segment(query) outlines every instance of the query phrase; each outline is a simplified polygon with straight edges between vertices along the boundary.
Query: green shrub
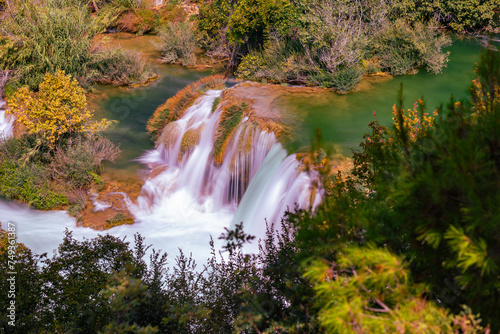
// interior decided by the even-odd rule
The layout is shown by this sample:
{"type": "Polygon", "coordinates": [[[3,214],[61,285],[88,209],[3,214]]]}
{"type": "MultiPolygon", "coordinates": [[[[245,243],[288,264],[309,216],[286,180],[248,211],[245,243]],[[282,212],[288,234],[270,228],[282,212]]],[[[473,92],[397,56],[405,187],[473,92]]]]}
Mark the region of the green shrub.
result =
{"type": "Polygon", "coordinates": [[[411,22],[426,22],[430,20],[437,19],[439,25],[450,28],[457,32],[472,32],[474,33],[487,31],[499,33],[500,29],[499,25],[500,17],[500,6],[497,0],[460,1],[452,0],[437,0],[433,1],[407,0],[393,0],[393,9],[391,12],[391,17],[397,19],[402,18],[411,22]]]}
{"type": "Polygon", "coordinates": [[[99,174],[102,160],[113,160],[120,151],[109,140],[99,137],[88,138],[77,136],[60,142],[55,149],[51,150],[41,144],[35,135],[26,135],[21,138],[12,138],[0,144],[0,193],[7,198],[22,201],[36,208],[45,210],[60,206],[71,205],[71,212],[75,214],[86,206],[86,194],[84,190],[93,182],[99,181],[99,174]]]}
{"type": "Polygon", "coordinates": [[[251,79],[255,80],[258,76],[259,71],[266,65],[263,57],[261,53],[253,52],[243,57],[241,62],[239,65],[235,74],[237,77],[246,80],[251,79]]]}
{"type": "Polygon", "coordinates": [[[161,61],[167,63],[176,63],[178,62],[183,65],[192,65],[196,62],[195,53],[196,39],[189,24],[182,22],[179,23],[175,22],[169,22],[168,24],[158,28],[158,35],[161,41],[158,47],[161,52],[161,61]]]}
{"type": "Polygon", "coordinates": [[[362,61],[365,73],[370,74],[374,74],[381,71],[381,63],[380,59],[376,58],[371,58],[373,59],[367,59],[362,61]]]}
{"type": "Polygon", "coordinates": [[[73,188],[84,188],[88,186],[97,179],[100,178],[95,174],[101,172],[101,161],[106,160],[113,161],[119,154],[119,149],[107,139],[102,137],[94,138],[77,137],[74,139],[70,139],[66,145],[62,145],[56,148],[52,163],[50,164],[52,179],[66,182],[73,188]]]}
{"type": "Polygon", "coordinates": [[[134,83],[149,74],[144,68],[144,63],[136,55],[116,51],[104,52],[99,48],[92,48],[92,39],[96,34],[105,30],[122,12],[118,7],[107,6],[97,17],[92,17],[86,2],[79,1],[43,0],[11,0],[9,5],[0,23],[0,68],[8,70],[15,70],[20,84],[27,85],[34,91],[43,80],[46,73],[54,73],[59,70],[64,70],[66,74],[70,75],[78,80],[82,85],[86,85],[94,81],[124,84],[134,83]],[[112,75],[105,72],[109,70],[113,70],[112,75]]]}
{"type": "Polygon", "coordinates": [[[404,21],[399,20],[382,31],[376,36],[373,48],[373,52],[377,57],[381,59],[381,65],[384,70],[396,75],[401,75],[406,73],[411,70],[415,70],[420,67],[426,68],[429,72],[438,73],[446,66],[449,52],[442,52],[442,48],[450,45],[451,41],[450,37],[435,31],[431,25],[426,25],[419,22],[415,23],[413,27],[404,21]]]}
{"type": "Polygon", "coordinates": [[[56,193],[51,190],[46,169],[36,164],[25,165],[16,163],[9,161],[3,161],[0,167],[0,193],[7,198],[22,201],[37,209],[46,210],[52,209],[56,207],[68,204],[67,197],[63,194],[56,193]]]}
{"type": "Polygon", "coordinates": [[[37,1],[23,0],[12,0],[3,18],[0,22],[0,30],[4,36],[9,36],[0,43],[0,67],[6,69],[17,69],[21,84],[27,85],[34,90],[43,80],[44,75],[48,72],[52,73],[58,70],[62,70],[80,80],[84,80],[87,70],[86,66],[91,60],[91,39],[98,29],[95,25],[86,7],[77,5],[67,6],[56,0],[41,0],[37,1]]]}
{"type": "Polygon", "coordinates": [[[146,61],[145,61],[140,52],[129,50],[115,49],[113,50],[102,50],[96,55],[97,59],[89,66],[94,70],[93,77],[96,82],[118,85],[131,85],[145,82],[156,75],[148,69],[146,61]]]}
{"type": "Polygon", "coordinates": [[[78,217],[80,212],[86,208],[87,202],[87,195],[86,191],[80,189],[76,189],[71,191],[67,193],[69,207],[67,208],[68,214],[74,217],[78,217]]]}
{"type": "Polygon", "coordinates": [[[354,89],[359,82],[363,76],[364,72],[362,68],[358,66],[354,66],[352,67],[343,69],[339,69],[331,75],[331,80],[332,86],[338,93],[344,94],[354,89]]]}
{"type": "Polygon", "coordinates": [[[306,56],[306,51],[302,45],[296,40],[287,40],[275,39],[267,43],[266,47],[262,52],[252,51],[242,59],[235,74],[239,78],[243,79],[260,81],[261,80],[266,80],[273,83],[282,83],[287,82],[303,84],[307,84],[307,76],[311,74],[319,72],[319,66],[306,56]]]}

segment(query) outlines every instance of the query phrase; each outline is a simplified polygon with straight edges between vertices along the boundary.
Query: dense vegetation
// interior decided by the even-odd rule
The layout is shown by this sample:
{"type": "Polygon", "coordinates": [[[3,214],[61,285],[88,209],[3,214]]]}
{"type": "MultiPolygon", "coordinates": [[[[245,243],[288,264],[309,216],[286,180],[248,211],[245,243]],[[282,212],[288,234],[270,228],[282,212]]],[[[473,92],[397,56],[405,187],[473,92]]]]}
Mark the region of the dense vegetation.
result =
{"type": "Polygon", "coordinates": [[[15,87],[22,85],[28,85],[30,89],[35,89],[42,81],[46,73],[54,73],[58,70],[62,70],[74,77],[84,86],[92,82],[110,82],[118,84],[130,84],[144,81],[152,76],[138,54],[128,53],[121,50],[108,50],[92,43],[92,38],[98,33],[105,31],[112,19],[103,14],[94,19],[86,5],[76,0],[69,1],[51,0],[10,0],[6,2],[5,11],[0,12],[0,70],[11,72],[14,79],[11,84],[15,87]],[[112,68],[116,73],[112,74],[112,68]]]}
{"type": "MultiPolygon", "coordinates": [[[[451,102],[431,115],[426,113],[423,101],[418,101],[413,109],[405,110],[401,98],[394,107],[394,127],[386,128],[374,122],[359,151],[354,154],[354,166],[350,173],[334,175],[323,173],[327,195],[313,216],[308,210],[287,214],[276,233],[272,224],[258,254],[242,255],[241,246],[253,238],[244,234],[241,225],[221,237],[227,241],[225,260],[214,252],[200,271],[182,252],[167,268],[167,255],[152,251],[148,267],[143,259],[147,249],[140,237],[136,236],[136,246],[132,248],[122,240],[109,236],[76,242],[68,232],[55,256],[37,255],[26,249],[18,249],[16,261],[18,304],[18,324],[14,330],[20,333],[56,332],[95,333],[273,333],[277,332],[298,333],[497,333],[500,329],[498,321],[500,273],[498,215],[500,100],[500,53],[491,48],[483,54],[468,100],[451,102]]],[[[6,266],[8,254],[4,234],[0,249],[0,266],[6,266]]],[[[7,268],[0,271],[0,284],[6,285],[7,268]]],[[[328,170],[328,161],[323,161],[322,166],[310,166],[319,170],[328,170]]],[[[310,152],[312,161],[321,154],[318,148],[310,152]]],[[[6,319],[2,319],[1,328],[7,328],[6,319]]]]}
{"type": "Polygon", "coordinates": [[[92,44],[92,38],[98,33],[115,30],[144,34],[148,33],[160,35],[158,46],[161,62],[191,65],[196,64],[195,49],[197,44],[214,60],[228,60],[226,74],[252,80],[330,87],[342,94],[353,90],[363,75],[381,72],[397,75],[416,72],[421,68],[437,74],[446,66],[448,54],[442,50],[452,42],[446,31],[470,33],[499,32],[500,7],[495,0],[465,1],[364,0],[360,1],[279,0],[275,1],[251,0],[172,1],[159,8],[150,8],[147,1],[131,0],[110,1],[10,0],[5,3],[0,26],[0,67],[5,70],[16,70],[20,84],[28,84],[32,90],[39,85],[46,71],[64,70],[84,84],[95,82],[130,84],[146,81],[152,74],[147,71],[139,55],[118,50],[106,50],[92,44]]]}
{"type": "Polygon", "coordinates": [[[197,23],[202,45],[213,55],[230,59],[227,71],[243,79],[264,80],[276,83],[291,83],[330,87],[342,93],[352,90],[364,74],[370,74],[381,71],[395,75],[411,73],[421,68],[438,74],[447,62],[447,53],[442,50],[451,43],[450,37],[437,28],[441,26],[456,31],[497,31],[499,27],[499,7],[496,1],[480,1],[479,7],[473,1],[461,1],[459,6],[455,1],[398,1],[371,0],[355,1],[282,0],[276,1],[244,0],[239,1],[215,0],[202,3],[197,23]]]}
{"type": "MultiPolygon", "coordinates": [[[[420,99],[411,110],[404,109],[402,97],[394,107],[394,126],[388,129],[374,122],[354,158],[351,172],[332,175],[323,151],[314,148],[306,161],[319,162],[308,167],[322,171],[327,196],[314,214],[307,210],[288,213],[280,224],[273,221],[257,255],[243,255],[241,246],[253,238],[244,234],[241,225],[222,237],[227,241],[225,259],[214,252],[201,270],[182,253],[169,264],[167,255],[153,251],[147,266],[144,258],[148,249],[139,235],[134,246],[110,236],[77,242],[68,232],[56,255],[36,254],[19,244],[13,255],[5,232],[0,236],[0,291],[7,291],[8,260],[15,256],[17,327],[9,327],[4,316],[0,321],[3,332],[32,333],[278,333],[423,333],[485,333],[499,331],[498,312],[500,308],[500,239],[498,210],[500,178],[500,55],[492,46],[483,55],[467,101],[453,101],[429,115],[420,99]]],[[[331,87],[342,93],[352,90],[363,75],[383,71],[397,76],[423,68],[436,74],[446,65],[447,55],[442,49],[451,42],[436,26],[459,32],[498,31],[499,10],[497,1],[329,0],[214,0],[201,2],[199,15],[190,24],[187,13],[175,2],[155,11],[134,0],[8,0],[0,2],[0,88],[7,82],[9,110],[25,128],[27,133],[0,143],[0,193],[6,198],[20,200],[40,209],[66,207],[73,214],[85,207],[89,186],[101,184],[101,161],[114,159],[120,151],[99,133],[81,87],[93,82],[131,84],[147,80],[149,73],[139,55],[92,45],[94,35],[112,27],[141,34],[151,32],[159,33],[162,62],[192,64],[196,38],[212,57],[229,58],[227,73],[244,78],[331,87]]],[[[223,86],[223,76],[212,76],[190,85],[157,109],[146,128],[154,136],[167,143],[169,126],[207,89],[223,86]]],[[[227,109],[214,153],[221,153],[225,142],[247,106],[242,105],[227,109]]],[[[183,139],[184,153],[199,139],[194,131],[183,139]]],[[[0,302],[7,305],[7,294],[1,293],[0,302]]]]}
{"type": "Polygon", "coordinates": [[[101,164],[103,160],[114,160],[119,153],[119,149],[100,134],[100,130],[107,125],[107,121],[96,122],[92,120],[93,112],[88,109],[85,92],[75,80],[60,71],[55,74],[46,74],[36,93],[30,92],[27,85],[19,89],[7,100],[9,108],[7,112],[13,114],[20,127],[25,127],[26,134],[0,142],[0,193],[7,198],[19,200],[39,209],[50,209],[69,206],[70,213],[75,214],[86,206],[87,196],[86,191],[93,183],[102,183],[99,174],[102,170],[101,164]]]}

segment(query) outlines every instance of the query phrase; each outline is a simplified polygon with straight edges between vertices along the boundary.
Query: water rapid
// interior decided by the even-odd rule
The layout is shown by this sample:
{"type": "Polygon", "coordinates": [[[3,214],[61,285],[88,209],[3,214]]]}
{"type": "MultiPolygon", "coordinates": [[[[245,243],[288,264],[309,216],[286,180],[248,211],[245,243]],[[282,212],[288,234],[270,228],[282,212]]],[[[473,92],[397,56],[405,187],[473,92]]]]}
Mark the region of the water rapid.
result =
{"type": "MultiPolygon", "coordinates": [[[[319,204],[322,194],[318,176],[313,172],[306,173],[301,169],[301,165],[294,155],[288,155],[273,133],[265,131],[255,122],[244,116],[221,146],[219,154],[223,159],[217,159],[215,144],[220,126],[221,109],[211,110],[214,101],[223,91],[209,91],[184,112],[180,119],[167,125],[161,135],[155,150],[148,151],[137,160],[150,168],[150,173],[136,202],[132,202],[125,196],[128,207],[136,219],[136,224],[118,226],[104,232],[119,237],[127,236],[129,241],[137,231],[155,248],[176,256],[179,248],[192,253],[197,262],[204,262],[209,254],[209,243],[211,235],[215,240],[216,247],[220,247],[217,237],[228,227],[243,221],[246,232],[261,238],[265,235],[265,219],[277,223],[287,208],[310,208],[319,204]]],[[[0,205],[0,217],[4,225],[8,221],[18,222],[18,239],[37,252],[51,252],[61,242],[64,228],[72,230],[76,238],[93,237],[100,233],[87,228],[76,227],[73,219],[64,212],[41,212],[29,209],[19,204],[2,201],[0,205]]]]}
{"type": "Polygon", "coordinates": [[[11,136],[13,131],[13,118],[5,113],[5,109],[6,103],[0,98],[0,139],[5,138],[7,138],[11,136]]]}
{"type": "MultiPolygon", "coordinates": [[[[221,95],[221,91],[209,91],[184,113],[182,118],[167,125],[163,131],[157,149],[149,152],[139,159],[143,163],[160,172],[146,181],[136,204],[130,204],[131,210],[138,220],[160,226],[167,222],[175,222],[176,230],[194,232],[204,230],[208,232],[221,231],[227,227],[243,221],[246,232],[263,238],[265,231],[265,220],[278,223],[281,217],[287,209],[316,207],[321,200],[322,194],[318,175],[314,172],[307,173],[301,170],[301,165],[294,155],[288,155],[273,133],[265,131],[246,117],[237,125],[227,142],[221,164],[214,156],[214,144],[220,124],[221,110],[212,111],[212,106],[215,99],[221,95]]],[[[172,225],[165,229],[172,233],[172,225]]]]}

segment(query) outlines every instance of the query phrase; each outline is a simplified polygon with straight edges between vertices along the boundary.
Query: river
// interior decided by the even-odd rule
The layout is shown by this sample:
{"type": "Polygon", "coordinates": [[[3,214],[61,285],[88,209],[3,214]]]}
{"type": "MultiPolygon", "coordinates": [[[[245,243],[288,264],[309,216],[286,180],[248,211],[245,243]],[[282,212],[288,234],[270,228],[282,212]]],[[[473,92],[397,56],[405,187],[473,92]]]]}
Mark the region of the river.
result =
{"type": "MultiPolygon", "coordinates": [[[[409,109],[415,100],[423,96],[430,112],[441,102],[447,102],[452,93],[457,99],[464,98],[473,77],[474,63],[479,59],[480,47],[475,40],[458,40],[449,48],[451,52],[449,64],[440,75],[430,74],[422,70],[417,74],[387,79],[376,77],[363,80],[358,91],[343,95],[338,95],[329,91],[284,96],[274,103],[289,112],[298,115],[301,120],[296,127],[296,136],[286,144],[286,152],[278,143],[266,145],[266,158],[261,161],[262,170],[255,170],[254,183],[249,184],[249,195],[241,200],[240,207],[222,206],[215,209],[205,200],[200,207],[200,200],[192,195],[184,195],[177,189],[165,193],[157,202],[156,208],[140,209],[136,203],[136,223],[129,226],[118,226],[104,232],[97,232],[87,228],[77,227],[75,221],[64,212],[42,212],[30,209],[23,205],[0,199],[0,219],[4,225],[10,220],[18,225],[18,239],[37,252],[52,252],[62,240],[64,229],[72,230],[76,238],[93,237],[100,233],[108,233],[133,240],[132,234],[138,232],[146,237],[146,242],[175,256],[181,247],[186,254],[192,252],[197,262],[203,262],[209,255],[208,241],[211,235],[215,239],[235,220],[245,220],[249,217],[257,217],[250,224],[257,224],[261,234],[264,215],[254,215],[266,204],[275,205],[264,197],[277,187],[272,184],[282,177],[300,178],[282,170],[294,159],[286,160],[287,153],[291,153],[310,142],[315,128],[320,128],[326,141],[334,144],[339,152],[349,156],[350,150],[358,146],[376,112],[377,120],[386,125],[390,124],[392,116],[392,106],[395,102],[400,82],[404,87],[405,104],[409,109]]],[[[122,156],[114,165],[106,164],[107,172],[131,174],[144,173],[148,159],[158,159],[160,153],[155,153],[154,146],[145,131],[145,124],[158,105],[188,84],[208,74],[209,72],[173,66],[159,66],[162,79],[152,85],[131,90],[113,87],[101,87],[96,89],[96,116],[119,120],[118,124],[108,130],[109,139],[121,145],[122,156]]],[[[294,194],[303,188],[288,183],[283,187],[294,194]]],[[[165,174],[164,188],[169,184],[177,182],[172,173],[169,180],[165,174]]],[[[290,201],[298,198],[281,193],[272,196],[279,198],[289,197],[290,201]]],[[[204,160],[199,166],[207,165],[204,160]]]]}

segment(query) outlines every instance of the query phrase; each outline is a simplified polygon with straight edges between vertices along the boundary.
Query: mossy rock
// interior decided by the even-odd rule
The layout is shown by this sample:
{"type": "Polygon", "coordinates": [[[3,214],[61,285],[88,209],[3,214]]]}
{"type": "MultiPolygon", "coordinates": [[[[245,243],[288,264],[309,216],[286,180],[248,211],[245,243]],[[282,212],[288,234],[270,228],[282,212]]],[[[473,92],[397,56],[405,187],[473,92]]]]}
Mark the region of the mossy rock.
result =
{"type": "Polygon", "coordinates": [[[117,213],[113,218],[106,220],[106,229],[121,225],[129,225],[134,223],[134,219],[128,215],[123,213],[117,213]]]}

